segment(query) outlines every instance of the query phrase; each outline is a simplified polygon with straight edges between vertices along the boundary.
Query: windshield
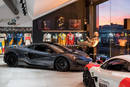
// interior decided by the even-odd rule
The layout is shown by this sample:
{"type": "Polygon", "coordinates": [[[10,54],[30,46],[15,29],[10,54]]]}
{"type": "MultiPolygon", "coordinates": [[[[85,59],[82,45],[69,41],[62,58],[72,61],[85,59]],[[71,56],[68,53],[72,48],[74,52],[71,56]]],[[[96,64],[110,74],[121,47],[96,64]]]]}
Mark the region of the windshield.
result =
{"type": "Polygon", "coordinates": [[[56,49],[59,49],[63,51],[64,52],[72,52],[72,49],[70,49],[66,47],[56,44],[52,44],[54,45],[53,48],[55,46],[56,49]]]}

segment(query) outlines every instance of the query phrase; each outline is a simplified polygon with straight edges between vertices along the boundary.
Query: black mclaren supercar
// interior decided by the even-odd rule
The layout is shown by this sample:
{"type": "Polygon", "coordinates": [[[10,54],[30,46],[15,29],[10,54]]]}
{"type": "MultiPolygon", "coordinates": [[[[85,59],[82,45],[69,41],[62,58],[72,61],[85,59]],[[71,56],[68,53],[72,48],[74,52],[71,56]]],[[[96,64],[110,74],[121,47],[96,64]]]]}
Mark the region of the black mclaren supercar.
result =
{"type": "Polygon", "coordinates": [[[85,65],[89,63],[92,59],[88,57],[89,56],[85,53],[81,51],[76,50],[72,50],[63,46],[57,44],[47,43],[43,43],[41,44],[34,44],[26,46],[21,47],[19,46],[11,46],[6,48],[5,51],[4,58],[4,62],[8,64],[7,65],[11,67],[22,66],[36,67],[43,68],[47,68],[54,69],[60,71],[77,70],[82,70],[85,65]]]}

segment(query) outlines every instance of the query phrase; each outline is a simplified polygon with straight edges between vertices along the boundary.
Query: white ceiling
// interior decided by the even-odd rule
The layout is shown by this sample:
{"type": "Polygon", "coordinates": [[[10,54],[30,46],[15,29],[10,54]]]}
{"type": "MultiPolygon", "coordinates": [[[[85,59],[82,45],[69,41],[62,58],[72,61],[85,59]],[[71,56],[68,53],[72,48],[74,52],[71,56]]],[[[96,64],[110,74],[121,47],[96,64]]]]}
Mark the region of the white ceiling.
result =
{"type": "Polygon", "coordinates": [[[38,16],[38,15],[48,11],[61,5],[66,2],[71,1],[69,0],[35,0],[34,11],[34,16],[38,16]]]}
{"type": "MultiPolygon", "coordinates": [[[[19,15],[18,16],[21,18],[17,20],[18,26],[32,26],[32,20],[33,20],[39,17],[43,16],[56,10],[63,7],[76,1],[78,0],[26,0],[27,7],[28,13],[28,15],[27,16],[23,16],[22,10],[21,7],[20,0],[17,0],[17,5],[16,5],[19,11],[19,15]]],[[[18,15],[14,15],[11,11],[3,1],[4,0],[0,0],[0,26],[8,26],[7,23],[10,20],[8,19],[15,18],[16,18],[16,16],[18,15]]]]}
{"type": "MultiPolygon", "coordinates": [[[[29,16],[33,19],[32,20],[44,15],[45,15],[58,9],[63,7],[76,1],[78,0],[26,0],[27,8],[29,16]]],[[[0,0],[0,8],[4,6],[2,5],[4,5],[6,4],[2,1],[4,0],[0,0]]],[[[20,6],[20,2],[19,4],[20,0],[17,0],[18,4],[17,7],[19,5],[20,6]]],[[[19,9],[21,12],[22,10],[20,10],[20,8],[19,9]]],[[[6,5],[7,9],[8,9],[8,8],[6,5]]],[[[1,13],[0,16],[2,16],[1,13]]]]}
{"type": "Polygon", "coordinates": [[[22,10],[20,4],[17,4],[17,7],[19,11],[19,14],[18,15],[14,15],[12,11],[6,6],[8,5],[5,5],[3,1],[1,0],[0,0],[0,4],[2,1],[3,4],[0,5],[0,27],[5,27],[3,26],[10,27],[32,27],[32,18],[31,20],[30,16],[26,15],[28,16],[23,16],[22,10]],[[14,26],[6,24],[8,23],[10,19],[16,18],[18,16],[21,18],[17,19],[17,25],[14,26]]]}
{"type": "Polygon", "coordinates": [[[34,8],[34,12],[33,16],[34,14],[34,19],[40,16],[45,15],[53,11],[65,6],[78,0],[35,0],[34,8]]]}
{"type": "Polygon", "coordinates": [[[26,0],[27,3],[28,13],[32,19],[35,19],[39,17],[47,14],[58,9],[67,5],[76,1],[78,0],[26,0]]]}
{"type": "Polygon", "coordinates": [[[0,8],[3,4],[4,6],[4,4],[3,0],[0,0],[0,8]]]}
{"type": "MultiPolygon", "coordinates": [[[[27,4],[26,2],[27,6],[27,8],[29,16],[33,19],[35,19],[41,16],[45,15],[58,9],[63,7],[76,1],[78,0],[26,0],[27,4]]],[[[95,2],[103,2],[108,0],[92,0],[95,2]]],[[[3,1],[4,0],[0,0],[0,7],[4,5],[5,5],[3,1]]],[[[17,2],[20,2],[20,0],[17,0],[17,2]]]]}
{"type": "MultiPolygon", "coordinates": [[[[19,15],[21,19],[18,20],[18,23],[21,24],[26,25],[28,21],[29,26],[32,26],[32,20],[36,19],[37,18],[45,15],[52,12],[65,6],[72,3],[78,1],[76,0],[26,0],[28,14],[27,16],[23,16],[22,11],[21,5],[20,2],[19,4],[20,0],[17,0],[17,5],[15,6],[17,6],[19,11],[19,15]]],[[[0,26],[3,25],[4,22],[1,22],[5,20],[6,21],[5,24],[7,24],[6,22],[11,18],[13,18],[17,16],[15,15],[11,12],[11,11],[5,4],[3,1],[4,0],[0,0],[0,26]]],[[[95,2],[98,1],[108,1],[106,0],[94,0],[95,2]]]]}
{"type": "MultiPolygon", "coordinates": [[[[21,18],[17,20],[18,26],[32,26],[32,20],[33,20],[40,17],[52,12],[65,6],[72,3],[78,1],[76,0],[26,0],[27,8],[28,15],[27,16],[23,16],[22,8],[21,7],[20,0],[17,0],[17,2],[16,6],[17,6],[19,11],[19,15],[18,16],[21,18]]],[[[11,11],[6,5],[3,1],[4,0],[0,0],[0,26],[7,26],[7,21],[8,23],[9,19],[16,18],[16,17],[18,15],[14,15],[11,11]]],[[[93,1],[98,3],[103,2],[108,0],[93,0],[93,1]]]]}
{"type": "MultiPolygon", "coordinates": [[[[78,0],[26,0],[27,4],[26,2],[27,6],[27,8],[29,16],[33,19],[35,19],[41,16],[45,15],[58,9],[63,7],[76,1],[78,0]]],[[[4,0],[0,0],[0,7],[4,5],[5,5],[3,1],[4,0]]],[[[108,0],[93,0],[95,2],[106,1],[108,0]]],[[[20,7],[20,2],[19,4],[20,0],[17,0],[18,4],[17,7],[19,5],[20,7]]]]}

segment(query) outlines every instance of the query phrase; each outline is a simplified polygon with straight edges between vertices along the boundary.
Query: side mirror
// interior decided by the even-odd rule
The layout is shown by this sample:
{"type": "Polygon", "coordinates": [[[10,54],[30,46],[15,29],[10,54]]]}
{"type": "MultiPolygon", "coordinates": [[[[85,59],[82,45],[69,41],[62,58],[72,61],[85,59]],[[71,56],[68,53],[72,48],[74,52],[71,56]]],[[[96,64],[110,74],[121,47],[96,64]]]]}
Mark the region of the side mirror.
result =
{"type": "Polygon", "coordinates": [[[98,64],[101,64],[104,63],[100,60],[97,61],[98,64]]]}
{"type": "Polygon", "coordinates": [[[102,57],[99,59],[103,62],[107,61],[106,60],[106,58],[102,57]]]}

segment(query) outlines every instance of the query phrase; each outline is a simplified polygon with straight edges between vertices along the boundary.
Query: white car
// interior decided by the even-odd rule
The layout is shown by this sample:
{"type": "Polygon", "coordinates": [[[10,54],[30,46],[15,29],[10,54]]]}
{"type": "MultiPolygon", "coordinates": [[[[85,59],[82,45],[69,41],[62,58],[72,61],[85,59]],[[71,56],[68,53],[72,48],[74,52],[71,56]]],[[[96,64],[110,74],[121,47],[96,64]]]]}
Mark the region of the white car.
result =
{"type": "Polygon", "coordinates": [[[101,66],[97,64],[93,64],[91,63],[85,66],[84,72],[83,75],[83,81],[86,87],[130,87],[130,55],[120,55],[122,56],[118,56],[111,58],[101,65],[101,66]]]}

